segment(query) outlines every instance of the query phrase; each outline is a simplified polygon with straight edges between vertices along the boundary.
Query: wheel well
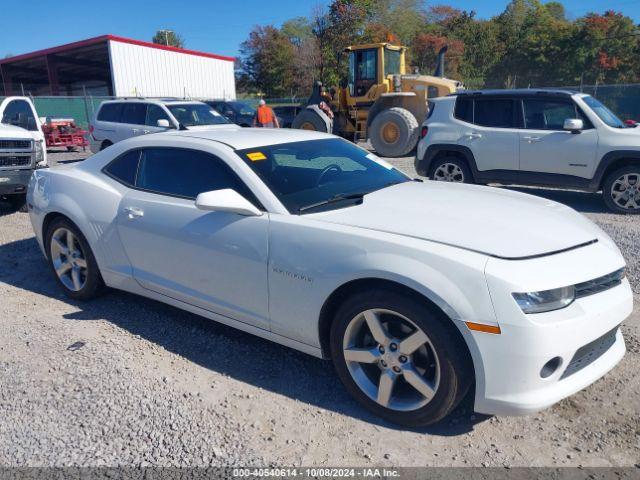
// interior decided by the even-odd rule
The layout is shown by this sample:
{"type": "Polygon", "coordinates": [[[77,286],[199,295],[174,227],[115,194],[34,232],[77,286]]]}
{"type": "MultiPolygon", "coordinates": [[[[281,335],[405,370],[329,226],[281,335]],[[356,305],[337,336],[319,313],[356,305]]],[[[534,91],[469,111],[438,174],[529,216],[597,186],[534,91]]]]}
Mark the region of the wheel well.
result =
{"type": "Polygon", "coordinates": [[[105,149],[106,148],[109,146],[113,145],[113,143],[109,140],[104,140],[101,144],[101,150],[105,149]]]}
{"type": "MultiPolygon", "coordinates": [[[[45,236],[48,230],[49,226],[55,219],[59,218],[63,218],[67,220],[76,225],[69,217],[58,212],[49,212],[45,217],[43,221],[42,228],[42,232],[43,244],[46,244],[46,240],[45,236]]],[[[45,254],[48,259],[48,253],[45,247],[45,254]]]]}
{"type": "Polygon", "coordinates": [[[636,158],[621,158],[612,162],[608,165],[603,173],[598,186],[600,190],[603,188],[605,180],[610,173],[620,168],[628,166],[636,165],[640,166],[640,159],[636,158]]]}
{"type": "MultiPolygon", "coordinates": [[[[444,320],[442,324],[451,331],[454,336],[462,345],[467,358],[465,359],[472,369],[474,368],[472,358],[465,340],[460,332],[447,314],[432,301],[420,293],[402,284],[392,281],[373,278],[365,278],[351,281],[339,287],[328,297],[323,306],[320,313],[319,324],[319,335],[322,353],[324,358],[330,358],[330,336],[331,326],[337,311],[342,303],[350,296],[365,291],[370,291],[378,289],[383,289],[392,290],[403,294],[413,298],[426,305],[431,310],[444,320]]],[[[475,371],[471,377],[475,380],[475,371]]]]}

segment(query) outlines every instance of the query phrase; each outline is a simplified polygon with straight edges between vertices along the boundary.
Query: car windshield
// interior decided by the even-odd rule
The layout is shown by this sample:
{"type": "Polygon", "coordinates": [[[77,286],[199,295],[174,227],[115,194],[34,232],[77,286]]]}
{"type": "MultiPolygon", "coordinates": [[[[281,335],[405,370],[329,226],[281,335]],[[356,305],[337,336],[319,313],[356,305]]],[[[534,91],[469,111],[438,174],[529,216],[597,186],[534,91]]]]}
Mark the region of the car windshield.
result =
{"type": "Polygon", "coordinates": [[[410,178],[374,155],[347,141],[335,138],[305,141],[260,147],[237,151],[238,155],[247,163],[291,213],[302,214],[347,207],[361,202],[364,195],[398,183],[410,181],[410,178]]]}
{"type": "Polygon", "coordinates": [[[186,127],[225,124],[229,123],[225,118],[213,110],[209,105],[203,104],[176,104],[174,105],[167,105],[168,108],[173,115],[180,123],[182,125],[186,127]]]}
{"type": "Polygon", "coordinates": [[[599,101],[593,97],[589,96],[582,97],[582,99],[594,112],[601,120],[609,126],[615,128],[626,128],[627,126],[610,110],[603,104],[599,101]]]}
{"type": "Polygon", "coordinates": [[[256,111],[250,106],[242,102],[229,102],[233,109],[238,113],[242,115],[255,115],[256,111]]]}

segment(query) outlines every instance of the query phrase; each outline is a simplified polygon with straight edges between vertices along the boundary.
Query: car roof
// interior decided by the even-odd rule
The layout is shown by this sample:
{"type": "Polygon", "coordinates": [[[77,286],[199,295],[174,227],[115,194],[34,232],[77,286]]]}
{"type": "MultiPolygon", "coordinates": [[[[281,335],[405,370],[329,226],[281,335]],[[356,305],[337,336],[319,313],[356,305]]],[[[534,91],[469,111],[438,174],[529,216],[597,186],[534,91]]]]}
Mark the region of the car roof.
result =
{"type": "Polygon", "coordinates": [[[571,96],[580,93],[575,91],[566,89],[487,89],[485,90],[463,90],[450,94],[450,96],[497,96],[512,97],[535,96],[545,95],[548,96],[571,96]]]}
{"type": "Polygon", "coordinates": [[[236,150],[241,150],[280,144],[295,142],[315,140],[337,138],[336,136],[324,133],[306,130],[290,129],[246,128],[229,129],[221,128],[208,130],[187,130],[154,134],[154,137],[165,136],[177,136],[215,141],[222,143],[236,150]]]}
{"type": "Polygon", "coordinates": [[[122,99],[107,100],[102,102],[100,106],[107,104],[120,103],[142,103],[163,104],[168,105],[191,104],[201,104],[205,103],[198,100],[183,100],[172,98],[155,98],[151,99],[147,98],[120,98],[122,99]]]}

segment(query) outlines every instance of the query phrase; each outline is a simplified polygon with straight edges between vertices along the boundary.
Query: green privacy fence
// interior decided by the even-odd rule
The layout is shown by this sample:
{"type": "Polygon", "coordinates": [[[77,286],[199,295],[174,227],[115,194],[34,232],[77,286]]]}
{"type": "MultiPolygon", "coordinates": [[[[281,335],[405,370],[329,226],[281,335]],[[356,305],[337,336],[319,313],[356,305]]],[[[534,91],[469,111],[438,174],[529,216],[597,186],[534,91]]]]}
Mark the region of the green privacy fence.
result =
{"type": "Polygon", "coordinates": [[[73,118],[79,127],[86,129],[97,108],[101,102],[108,98],[88,97],[33,97],[32,100],[40,117],[67,118],[73,118]]]}
{"type": "MultiPolygon", "coordinates": [[[[31,97],[36,107],[39,117],[73,118],[78,126],[86,129],[102,101],[114,99],[117,97],[80,96],[76,97],[50,96],[46,97],[31,97]]],[[[631,119],[640,120],[640,84],[628,84],[624,85],[570,86],[557,87],[583,92],[592,95],[601,101],[624,120],[631,119]]],[[[297,104],[304,104],[307,100],[303,98],[274,98],[265,100],[271,106],[297,104]]],[[[258,98],[239,98],[238,100],[256,107],[258,98]]]]}
{"type": "MultiPolygon", "coordinates": [[[[40,97],[30,97],[34,104],[39,117],[44,118],[48,117],[55,118],[70,118],[74,119],[77,125],[82,128],[87,129],[90,122],[99,106],[103,101],[112,99],[116,97],[95,97],[89,96],[85,97],[44,96],[40,97]]],[[[1,100],[5,97],[0,97],[0,102],[1,100]]]]}

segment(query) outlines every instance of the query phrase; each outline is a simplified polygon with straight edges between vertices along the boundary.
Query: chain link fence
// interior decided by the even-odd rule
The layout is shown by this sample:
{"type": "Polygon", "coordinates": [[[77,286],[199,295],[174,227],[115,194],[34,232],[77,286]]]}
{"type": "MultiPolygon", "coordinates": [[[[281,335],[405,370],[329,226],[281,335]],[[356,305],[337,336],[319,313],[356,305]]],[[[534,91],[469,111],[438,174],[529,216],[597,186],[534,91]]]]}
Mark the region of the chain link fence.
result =
{"type": "Polygon", "coordinates": [[[623,120],[633,120],[640,121],[640,84],[622,84],[618,85],[600,85],[582,86],[560,87],[577,91],[591,95],[599,100],[615,113],[623,120]]]}

